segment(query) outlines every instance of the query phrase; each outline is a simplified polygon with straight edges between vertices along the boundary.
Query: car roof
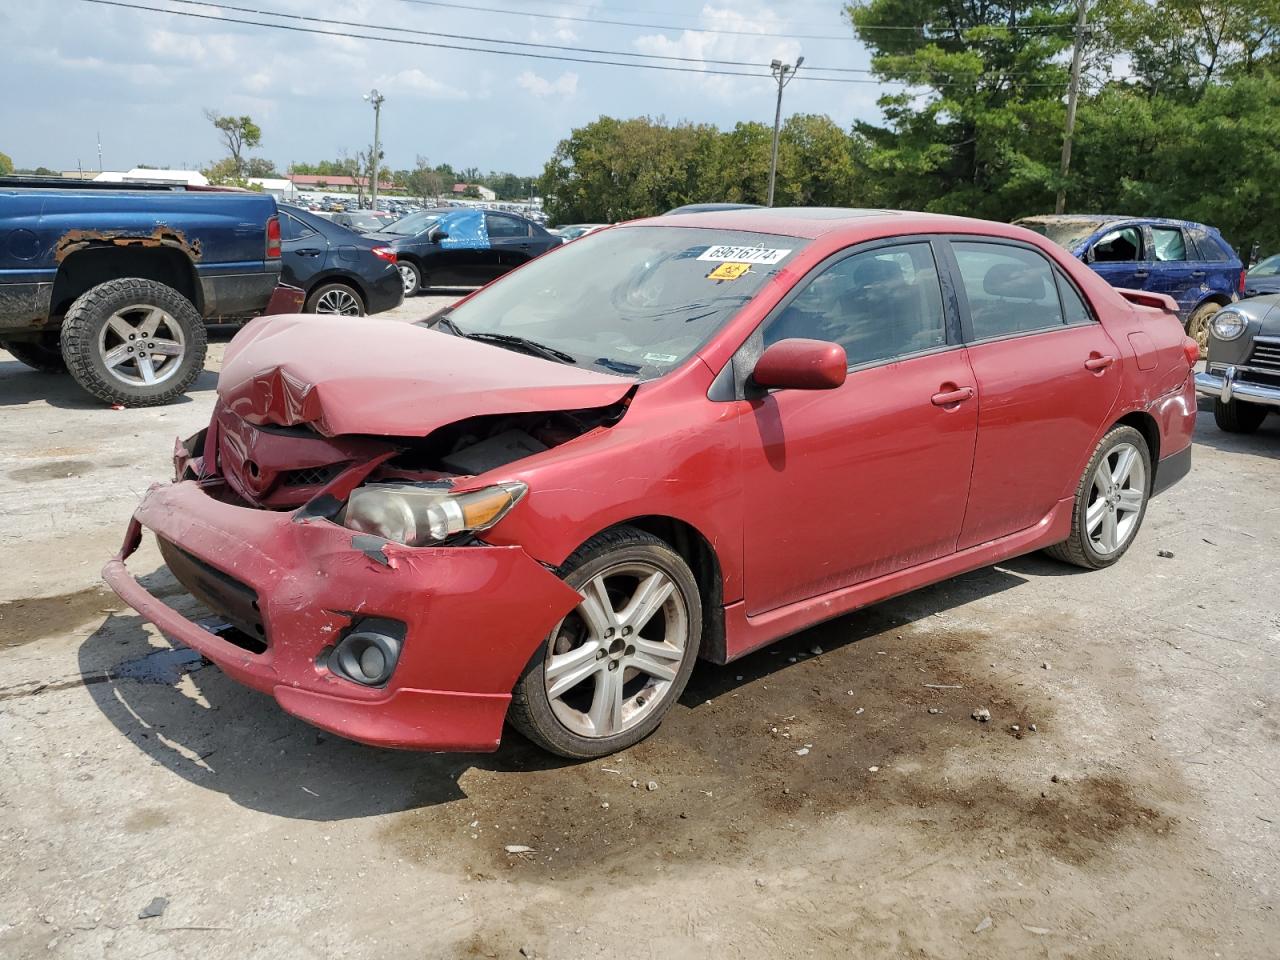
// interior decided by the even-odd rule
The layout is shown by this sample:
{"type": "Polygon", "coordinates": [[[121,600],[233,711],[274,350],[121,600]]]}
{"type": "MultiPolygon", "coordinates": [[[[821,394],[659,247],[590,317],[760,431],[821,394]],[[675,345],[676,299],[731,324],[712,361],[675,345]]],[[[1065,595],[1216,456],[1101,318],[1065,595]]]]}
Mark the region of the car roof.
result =
{"type": "Polygon", "coordinates": [[[831,233],[855,230],[866,235],[902,234],[936,232],[975,232],[975,227],[981,227],[980,233],[1011,237],[1026,237],[1026,232],[1021,228],[998,222],[940,214],[877,209],[810,207],[773,207],[686,214],[669,214],[631,222],[647,226],[686,226],[760,233],[815,239],[831,233]]]}
{"type": "Polygon", "coordinates": [[[1014,222],[1019,224],[1026,223],[1046,224],[1051,223],[1107,223],[1126,222],[1152,224],[1166,226],[1189,227],[1210,230],[1216,229],[1198,222],[1173,218],[1153,217],[1140,217],[1110,214],[1047,214],[1020,218],[1014,222]]]}

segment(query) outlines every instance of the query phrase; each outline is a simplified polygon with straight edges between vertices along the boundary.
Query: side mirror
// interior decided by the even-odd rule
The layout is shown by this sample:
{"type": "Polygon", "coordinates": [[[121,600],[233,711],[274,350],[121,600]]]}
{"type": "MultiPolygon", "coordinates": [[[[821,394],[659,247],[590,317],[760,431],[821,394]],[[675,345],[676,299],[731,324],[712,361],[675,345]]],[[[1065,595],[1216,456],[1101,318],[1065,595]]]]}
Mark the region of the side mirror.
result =
{"type": "Polygon", "coordinates": [[[764,351],[757,361],[751,377],[757,386],[768,388],[782,388],[808,390],[835,389],[844,383],[847,375],[847,358],[844,348],[834,343],[809,339],[791,338],[774,343],[764,351]]]}
{"type": "Polygon", "coordinates": [[[433,243],[438,243],[449,238],[449,234],[440,228],[433,228],[428,234],[428,240],[433,243]]]}

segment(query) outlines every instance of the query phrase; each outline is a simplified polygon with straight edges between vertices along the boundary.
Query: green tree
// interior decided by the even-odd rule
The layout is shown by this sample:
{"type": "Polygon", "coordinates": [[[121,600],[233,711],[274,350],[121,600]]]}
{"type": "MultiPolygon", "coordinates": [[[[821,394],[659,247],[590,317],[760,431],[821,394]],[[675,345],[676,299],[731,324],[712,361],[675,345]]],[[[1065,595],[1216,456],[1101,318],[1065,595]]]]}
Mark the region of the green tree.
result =
{"type": "MultiPolygon", "coordinates": [[[[426,157],[418,156],[413,170],[406,172],[403,183],[405,190],[424,204],[428,202],[429,197],[433,202],[444,189],[445,185],[443,179],[438,171],[430,166],[426,157]]],[[[452,180],[448,186],[452,187],[452,180]]]]}
{"type": "Polygon", "coordinates": [[[236,176],[241,178],[245,177],[245,168],[244,151],[258,147],[261,142],[261,128],[247,115],[238,117],[221,115],[210,109],[205,109],[204,115],[218,131],[233,164],[236,176]]]}
{"type": "Polygon", "coordinates": [[[14,173],[14,165],[12,159],[6,154],[0,151],[0,175],[7,175],[14,173]]]}
{"type": "Polygon", "coordinates": [[[281,175],[273,162],[267,159],[258,157],[251,157],[245,162],[244,173],[246,177],[279,179],[281,175]]]}

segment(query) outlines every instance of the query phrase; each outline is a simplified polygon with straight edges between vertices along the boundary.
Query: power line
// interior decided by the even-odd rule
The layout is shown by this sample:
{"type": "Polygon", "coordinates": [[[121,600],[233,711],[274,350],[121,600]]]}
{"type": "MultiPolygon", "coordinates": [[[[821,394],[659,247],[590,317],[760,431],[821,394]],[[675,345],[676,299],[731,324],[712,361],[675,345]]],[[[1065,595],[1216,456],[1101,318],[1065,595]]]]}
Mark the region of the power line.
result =
{"type": "MultiPolygon", "coordinates": [[[[287,24],[265,22],[191,11],[159,8],[116,0],[81,0],[91,4],[208,21],[239,24],[313,35],[366,40],[401,45],[453,50],[521,58],[613,66],[656,71],[744,77],[764,79],[768,74],[718,69],[705,69],[667,64],[642,63],[480,47],[350,32],[337,32],[287,24]]],[[[891,83],[934,87],[971,86],[966,83],[923,80],[913,83],[868,78],[808,76],[805,80],[814,82],[878,84],[891,83]]],[[[1020,84],[1025,87],[1064,87],[1063,82],[1053,83],[1036,82],[1020,84]]],[[[368,24],[367,29],[394,31],[401,28],[386,28],[368,24]]],[[[180,3],[188,0],[173,0],[180,3]]]]}

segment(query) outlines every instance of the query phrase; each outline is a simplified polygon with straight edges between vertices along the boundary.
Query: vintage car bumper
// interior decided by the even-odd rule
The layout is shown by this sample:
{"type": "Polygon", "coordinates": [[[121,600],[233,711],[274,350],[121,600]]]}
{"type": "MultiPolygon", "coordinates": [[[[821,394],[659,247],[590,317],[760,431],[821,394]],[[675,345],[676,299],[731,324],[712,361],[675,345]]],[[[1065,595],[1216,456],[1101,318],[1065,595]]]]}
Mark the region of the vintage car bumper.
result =
{"type": "Polygon", "coordinates": [[[1280,387],[1238,379],[1240,372],[1236,366],[1229,365],[1195,374],[1195,381],[1197,394],[1221,399],[1224,403],[1234,399],[1270,406],[1280,407],[1280,387]]]}
{"type": "Polygon", "coordinates": [[[102,571],[116,594],[169,637],[196,650],[237,681],[273,696],[284,710],[330,732],[370,745],[445,751],[491,751],[497,748],[513,685],[548,631],[581,600],[578,594],[519,547],[471,546],[412,548],[361,535],[322,518],[234,505],[216,498],[218,482],[185,481],[152,486],[132,518],[121,551],[102,571]],[[188,619],[150,593],[127,569],[126,560],[138,547],[144,527],[155,533],[175,575],[190,591],[239,628],[220,635],[188,619]],[[403,638],[395,668],[382,687],[368,687],[333,672],[331,653],[346,637],[372,622],[400,624],[403,638]]]}

